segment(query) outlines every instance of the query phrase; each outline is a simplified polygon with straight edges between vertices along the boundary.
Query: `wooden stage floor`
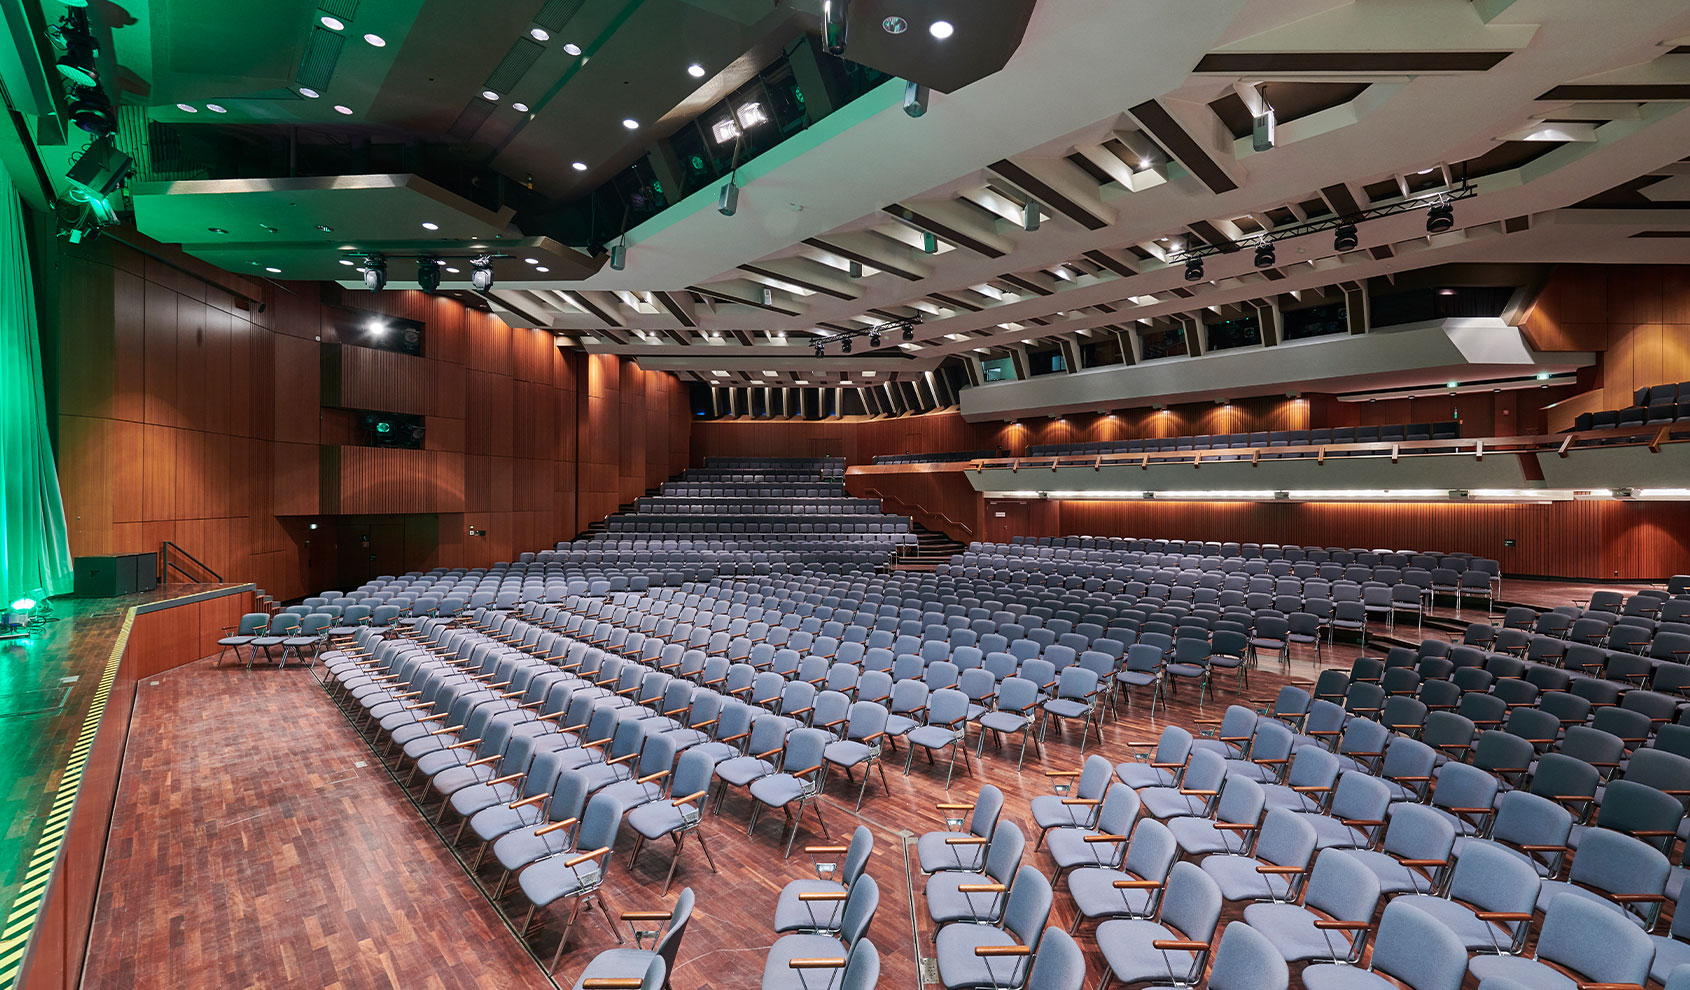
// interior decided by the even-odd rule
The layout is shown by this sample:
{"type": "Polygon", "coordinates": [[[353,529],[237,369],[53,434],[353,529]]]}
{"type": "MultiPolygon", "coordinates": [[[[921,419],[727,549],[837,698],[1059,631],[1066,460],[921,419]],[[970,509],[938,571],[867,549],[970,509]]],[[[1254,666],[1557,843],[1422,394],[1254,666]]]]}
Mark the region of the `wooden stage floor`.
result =
{"type": "MultiPolygon", "coordinates": [[[[206,660],[151,678],[139,691],[84,983],[93,988],[314,986],[340,988],[545,987],[549,980],[488,897],[498,874],[484,867],[476,882],[306,670],[214,668],[206,660]]],[[[703,825],[720,873],[712,876],[696,846],[689,843],[668,899],[659,894],[670,861],[668,844],[647,848],[633,873],[626,867],[631,833],[622,829],[607,887],[612,912],[670,905],[681,886],[691,884],[700,898],[673,977],[676,988],[739,990],[759,986],[776,898],[783,883],[813,873],[803,852],[780,858],[779,816],[764,816],[754,836],[746,837],[747,799],[733,795],[703,825]]],[[[889,794],[872,781],[861,814],[851,811],[856,789],[837,776],[823,807],[832,837],[842,841],[859,822],[872,828],[877,846],[869,871],[881,885],[882,902],[869,934],[883,957],[882,988],[920,988],[918,958],[931,959],[932,945],[919,873],[905,859],[903,836],[943,827],[935,802],[971,799],[980,782],[991,781],[1007,792],[1006,815],[1030,835],[1026,860],[1049,873],[1054,868],[1045,851],[1033,852],[1029,799],[1050,791],[1044,769],[1078,767],[1078,746],[1052,731],[1043,761],[1030,755],[1024,771],[988,746],[984,764],[945,791],[942,772],[917,763],[912,777],[903,776],[901,751],[888,767],[889,794]]],[[[1188,726],[1200,715],[1217,717],[1238,695],[1229,677],[1201,711],[1189,688],[1152,721],[1146,700],[1127,706],[1087,748],[1118,762],[1132,758],[1127,742],[1154,738],[1167,720],[1188,726]]],[[[615,944],[599,920],[583,915],[554,979],[570,987],[592,955],[615,944]]],[[[1288,678],[1272,663],[1253,673],[1248,697],[1270,697],[1288,678]]],[[[1311,649],[1294,654],[1288,677],[1310,682],[1320,668],[1311,649]]],[[[549,961],[561,919],[554,910],[533,949],[549,961]]],[[[1089,927],[1080,938],[1089,960],[1088,988],[1101,977],[1094,935],[1089,927]]],[[[1073,909],[1065,888],[1058,888],[1051,923],[1067,927],[1073,909]]],[[[1359,650],[1341,643],[1323,662],[1346,667],[1359,650]]],[[[1527,582],[1509,581],[1509,599],[1535,592],[1527,582]]],[[[821,838],[809,816],[797,846],[821,838]]],[[[506,908],[519,920],[526,905],[507,897],[506,908]]]]}
{"type": "Polygon", "coordinates": [[[151,592],[109,599],[56,598],[49,603],[55,620],[28,629],[29,636],[0,639],[0,767],[5,779],[0,791],[0,816],[8,823],[0,836],[0,905],[8,917],[21,881],[42,836],[46,818],[91,706],[128,608],[228,587],[223,585],[172,584],[151,592]]]}

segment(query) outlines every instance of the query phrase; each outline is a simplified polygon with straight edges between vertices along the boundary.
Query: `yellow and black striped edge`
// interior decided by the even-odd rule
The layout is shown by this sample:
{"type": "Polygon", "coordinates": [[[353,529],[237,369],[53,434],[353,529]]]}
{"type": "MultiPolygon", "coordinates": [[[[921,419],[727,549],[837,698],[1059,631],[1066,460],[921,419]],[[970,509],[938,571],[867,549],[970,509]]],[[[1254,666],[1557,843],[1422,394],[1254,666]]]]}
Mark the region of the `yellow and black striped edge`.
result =
{"type": "Polygon", "coordinates": [[[69,827],[92,746],[105,712],[136,615],[251,590],[256,586],[250,584],[156,601],[127,609],[96,690],[53,797],[43,831],[26,866],[23,878],[0,932],[0,990],[12,990],[22,972],[28,951],[69,827]]]}

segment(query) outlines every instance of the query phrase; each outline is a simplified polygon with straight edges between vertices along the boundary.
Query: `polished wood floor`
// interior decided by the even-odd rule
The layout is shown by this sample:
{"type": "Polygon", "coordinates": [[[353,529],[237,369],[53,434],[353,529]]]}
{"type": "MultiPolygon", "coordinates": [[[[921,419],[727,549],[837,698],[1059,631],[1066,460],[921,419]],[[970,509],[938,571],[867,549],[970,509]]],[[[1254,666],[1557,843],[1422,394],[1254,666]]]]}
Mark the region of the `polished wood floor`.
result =
{"type": "MultiPolygon", "coordinates": [[[[484,867],[478,885],[305,670],[214,668],[204,660],[157,677],[140,687],[86,976],[87,987],[393,987],[546,986],[543,967],[523,948],[487,896],[498,876],[484,867]]],[[[607,889],[612,912],[670,905],[681,885],[692,884],[700,900],[675,973],[675,986],[711,990],[757,986],[772,934],[768,929],[780,888],[789,880],[814,874],[804,853],[780,857],[780,816],[763,816],[753,837],[746,837],[747,800],[732,794],[704,826],[720,874],[712,875],[695,846],[687,847],[668,898],[659,895],[670,862],[668,846],[648,847],[631,873],[626,866],[632,835],[623,829],[607,889]]],[[[970,778],[961,769],[947,794],[943,765],[930,769],[918,755],[911,777],[903,776],[901,752],[888,767],[889,794],[873,779],[860,814],[852,811],[856,788],[836,775],[823,809],[830,834],[842,840],[859,822],[873,829],[877,847],[869,870],[882,887],[882,902],[870,936],[883,955],[883,987],[919,987],[917,953],[931,957],[931,935],[912,847],[906,864],[903,836],[944,827],[936,802],[970,799],[982,779],[1006,790],[1006,816],[1035,836],[1028,801],[1050,790],[1044,769],[1078,767],[1077,731],[1062,739],[1052,729],[1042,761],[1030,754],[1024,770],[990,747],[970,778]]],[[[1118,761],[1131,758],[1127,742],[1154,738],[1167,719],[1190,726],[1200,715],[1217,715],[1237,695],[1230,679],[1201,707],[1189,689],[1150,720],[1147,699],[1130,704],[1087,747],[1118,761]]],[[[591,955],[616,943],[600,921],[583,915],[555,977],[568,987],[591,955]]],[[[1274,664],[1253,674],[1248,696],[1269,696],[1287,679],[1274,664]]],[[[552,913],[532,946],[546,960],[556,948],[561,917],[552,913]]],[[[1306,681],[1318,670],[1311,651],[1293,658],[1289,676],[1306,681]]],[[[1052,924],[1068,925],[1071,902],[1059,889],[1052,924]]],[[[822,839],[811,816],[797,845],[822,839]]],[[[1347,665],[1356,649],[1342,646],[1326,658],[1347,665]]],[[[509,897],[504,904],[518,920],[524,905],[509,897]]],[[[1043,851],[1025,861],[1053,869],[1043,851]]],[[[1083,939],[1096,966],[1095,944],[1083,939]]]]}

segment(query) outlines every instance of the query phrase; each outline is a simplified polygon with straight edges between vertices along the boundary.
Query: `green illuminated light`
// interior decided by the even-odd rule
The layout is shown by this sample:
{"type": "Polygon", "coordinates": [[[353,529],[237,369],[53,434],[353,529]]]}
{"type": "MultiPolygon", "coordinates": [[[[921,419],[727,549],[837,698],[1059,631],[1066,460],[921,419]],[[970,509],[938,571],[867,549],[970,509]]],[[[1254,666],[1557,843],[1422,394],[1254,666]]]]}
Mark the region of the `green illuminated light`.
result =
{"type": "Polygon", "coordinates": [[[376,432],[380,434],[386,434],[391,433],[393,428],[391,423],[386,421],[381,421],[376,424],[376,432]]]}
{"type": "Polygon", "coordinates": [[[34,599],[27,597],[22,597],[12,601],[10,607],[12,611],[22,613],[30,611],[34,609],[37,603],[34,599]]]}

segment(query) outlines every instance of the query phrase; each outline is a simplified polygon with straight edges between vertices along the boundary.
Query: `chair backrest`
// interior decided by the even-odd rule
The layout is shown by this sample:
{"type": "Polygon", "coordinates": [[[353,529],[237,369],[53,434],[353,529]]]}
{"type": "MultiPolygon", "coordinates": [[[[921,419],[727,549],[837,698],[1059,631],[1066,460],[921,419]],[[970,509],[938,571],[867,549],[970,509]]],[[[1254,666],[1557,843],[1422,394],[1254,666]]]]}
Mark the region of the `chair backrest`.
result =
{"type": "Polygon", "coordinates": [[[1499,843],[1483,840],[1474,840],[1465,846],[1452,874],[1448,893],[1451,897],[1465,902],[1480,911],[1532,913],[1539,895],[1540,881],[1537,871],[1516,853],[1499,843]]]}
{"type": "Polygon", "coordinates": [[[1284,990],[1289,984],[1289,969],[1280,952],[1265,935],[1241,921],[1234,921],[1226,927],[1215,950],[1214,963],[1207,982],[1208,990],[1284,990]]]}
{"type": "Polygon", "coordinates": [[[675,958],[685,933],[694,902],[694,894],[692,888],[686,886],[680,893],[671,914],[667,928],[652,950],[661,958],[664,966],[664,972],[672,971],[675,963],[675,958]]]}
{"type": "Polygon", "coordinates": [[[848,945],[854,946],[867,931],[879,904],[879,892],[877,883],[871,875],[864,874],[850,887],[845,904],[841,925],[840,938],[848,945]]]}
{"type": "Polygon", "coordinates": [[[1170,872],[1163,897],[1160,920],[1163,925],[1173,929],[1189,940],[1209,942],[1217,926],[1223,899],[1217,883],[1197,865],[1187,862],[1176,862],[1170,872]]]}
{"type": "Polygon", "coordinates": [[[1321,852],[1309,877],[1305,905],[1318,910],[1336,920],[1370,920],[1374,915],[1381,893],[1379,877],[1358,859],[1341,849],[1333,848],[1321,852]]]}
{"type": "Polygon", "coordinates": [[[1004,910],[1004,927],[1024,945],[1036,952],[1052,907],[1053,897],[1050,882],[1036,866],[1024,865],[1016,873],[1004,910]]]}
{"type": "Polygon", "coordinates": [[[1404,900],[1394,900],[1387,905],[1377,932],[1370,969],[1383,973],[1405,984],[1412,990],[1459,990],[1467,972],[1468,956],[1463,942],[1453,931],[1431,915],[1404,900]]]}
{"type": "Polygon", "coordinates": [[[873,944],[865,939],[854,943],[850,948],[847,958],[847,964],[841,979],[840,990],[873,990],[879,985],[880,965],[879,955],[873,944]]]}
{"type": "Polygon", "coordinates": [[[969,830],[972,835],[989,838],[995,833],[1004,802],[1003,792],[994,785],[987,784],[982,787],[977,797],[969,821],[969,830]]]}
{"type": "Polygon", "coordinates": [[[1009,885],[1020,867],[1025,847],[1025,835],[1014,822],[1005,822],[995,832],[987,848],[983,872],[997,882],[1009,885]]]}
{"type": "Polygon", "coordinates": [[[1071,936],[1060,928],[1052,927],[1046,929],[1039,943],[1039,948],[1033,963],[1025,990],[1082,990],[1086,972],[1084,955],[1071,936]]]}
{"type": "Polygon", "coordinates": [[[1651,937],[1624,915],[1583,897],[1559,896],[1550,902],[1538,942],[1538,959],[1561,965],[1592,983],[1642,985],[1647,981],[1654,953],[1651,937]]]}

